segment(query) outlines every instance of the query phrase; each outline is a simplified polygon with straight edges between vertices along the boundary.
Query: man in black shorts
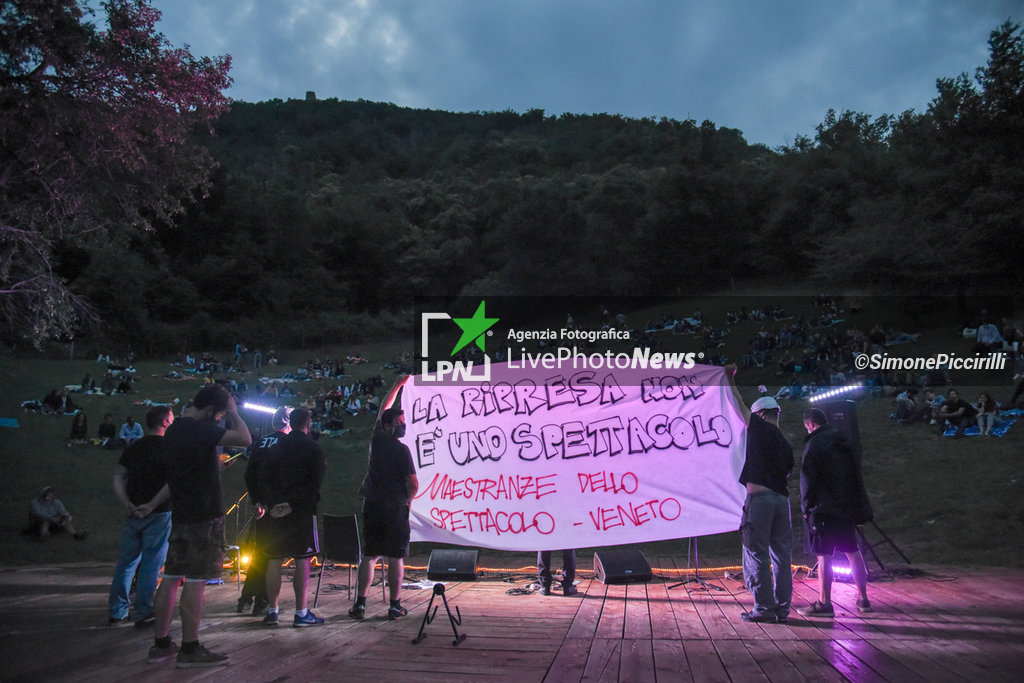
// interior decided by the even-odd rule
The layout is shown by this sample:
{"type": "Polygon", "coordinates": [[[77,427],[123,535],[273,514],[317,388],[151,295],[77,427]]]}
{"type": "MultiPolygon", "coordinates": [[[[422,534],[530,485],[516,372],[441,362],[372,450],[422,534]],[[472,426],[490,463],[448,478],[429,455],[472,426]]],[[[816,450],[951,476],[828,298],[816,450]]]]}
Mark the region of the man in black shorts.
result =
{"type": "Polygon", "coordinates": [[[155,643],[149,651],[148,662],[155,663],[167,661],[177,655],[177,666],[183,668],[213,666],[225,663],[228,656],[211,652],[199,644],[198,633],[203,610],[206,580],[220,578],[224,556],[224,513],[220,477],[221,465],[217,447],[249,447],[252,436],[238,413],[234,398],[222,385],[214,384],[202,388],[181,416],[168,427],[164,436],[164,456],[172,509],[172,525],[163,577],[154,599],[155,643]],[[178,586],[184,582],[181,601],[182,637],[181,651],[171,640],[169,633],[178,586]],[[227,428],[218,425],[223,417],[227,428]]]}
{"type": "Polygon", "coordinates": [[[265,523],[262,528],[264,551],[268,559],[266,571],[266,591],[269,605],[263,623],[273,626],[278,625],[279,597],[281,586],[281,560],[287,557],[295,558],[293,584],[295,599],[294,627],[323,625],[324,620],[307,609],[307,592],[310,574],[310,558],[319,552],[316,513],[325,471],[325,458],[323,450],[310,436],[311,414],[306,408],[296,408],[289,415],[290,432],[269,449],[260,471],[259,489],[262,497],[261,502],[267,510],[265,523]]]}
{"type": "Polygon", "coordinates": [[[404,559],[408,553],[410,538],[409,511],[411,502],[418,490],[418,481],[409,448],[398,440],[405,434],[405,418],[401,408],[392,407],[382,413],[372,438],[367,472],[359,491],[363,495],[364,555],[359,565],[357,600],[348,613],[353,619],[362,619],[365,615],[366,596],[372,582],[375,564],[380,556],[388,558],[387,580],[390,592],[390,603],[388,618],[394,620],[406,615],[408,611],[401,605],[400,595],[404,572],[404,559]]]}
{"type": "Polygon", "coordinates": [[[804,425],[807,433],[800,474],[801,504],[806,530],[806,551],[818,556],[819,599],[809,606],[797,611],[806,616],[834,617],[834,610],[831,600],[831,586],[833,578],[832,555],[837,550],[846,554],[859,595],[856,604],[859,612],[871,612],[871,606],[867,594],[867,571],[865,561],[857,543],[856,524],[870,521],[872,513],[863,482],[857,448],[844,434],[828,426],[827,416],[821,409],[811,408],[804,413],[804,425]]]}

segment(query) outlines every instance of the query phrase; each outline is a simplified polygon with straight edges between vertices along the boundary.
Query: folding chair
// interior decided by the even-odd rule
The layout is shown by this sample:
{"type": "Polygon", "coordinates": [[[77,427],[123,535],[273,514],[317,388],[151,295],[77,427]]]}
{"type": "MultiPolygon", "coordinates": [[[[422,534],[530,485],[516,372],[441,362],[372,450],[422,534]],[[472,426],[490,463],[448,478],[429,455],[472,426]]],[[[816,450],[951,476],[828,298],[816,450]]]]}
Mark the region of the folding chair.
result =
{"type": "MultiPolygon", "coordinates": [[[[344,516],[324,514],[321,518],[323,523],[323,546],[321,552],[321,565],[313,607],[317,605],[324,570],[329,560],[348,563],[348,598],[351,599],[352,577],[352,565],[358,566],[362,559],[357,516],[348,514],[344,516]]],[[[382,588],[385,602],[387,602],[386,583],[382,558],[382,588]]]]}

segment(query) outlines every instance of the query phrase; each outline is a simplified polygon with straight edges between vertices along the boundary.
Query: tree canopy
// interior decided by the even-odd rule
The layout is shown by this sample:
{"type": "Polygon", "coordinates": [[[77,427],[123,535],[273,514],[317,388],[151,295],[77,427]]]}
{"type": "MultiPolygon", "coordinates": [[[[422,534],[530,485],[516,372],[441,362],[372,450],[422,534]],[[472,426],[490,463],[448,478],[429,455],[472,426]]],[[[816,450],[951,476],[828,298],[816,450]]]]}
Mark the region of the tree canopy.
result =
{"type": "Polygon", "coordinates": [[[196,125],[209,124],[229,107],[223,91],[229,84],[229,57],[195,58],[185,49],[172,47],[154,28],[160,14],[144,0],[108,0],[101,5],[106,24],[102,29],[88,20],[93,11],[81,0],[5,0],[0,6],[0,231],[0,321],[7,330],[15,330],[35,342],[58,335],[69,335],[97,309],[67,284],[89,263],[92,253],[112,237],[168,224],[195,190],[203,193],[214,159],[195,139],[196,125]]]}
{"type": "MultiPolygon", "coordinates": [[[[4,228],[29,225],[51,260],[37,270],[94,306],[104,322],[103,333],[122,347],[176,351],[228,346],[243,338],[254,348],[351,341],[393,328],[414,295],[511,294],[675,295],[720,292],[732,279],[829,289],[980,294],[1021,292],[1021,244],[1014,234],[1024,218],[1024,33],[1009,21],[991,32],[989,61],[973,74],[938,78],[936,95],[925,111],[875,114],[829,110],[813,133],[777,150],[746,142],[741,131],[692,120],[634,119],[611,114],[549,116],[543,110],[454,113],[363,101],[305,100],[235,103],[223,116],[218,87],[226,83],[226,61],[194,61],[188,73],[208,75],[203,95],[168,109],[167,116],[182,126],[200,124],[188,139],[162,125],[130,135],[117,136],[124,161],[78,142],[46,141],[52,164],[27,174],[10,171],[1,181],[19,189],[16,206],[2,209],[4,228]]],[[[68,118],[67,96],[46,91],[38,99],[68,118]]],[[[3,117],[37,133],[53,130],[6,113],[3,117]]],[[[111,117],[114,107],[107,99],[96,107],[111,117]]],[[[29,68],[4,70],[28,79],[29,68]]]]}

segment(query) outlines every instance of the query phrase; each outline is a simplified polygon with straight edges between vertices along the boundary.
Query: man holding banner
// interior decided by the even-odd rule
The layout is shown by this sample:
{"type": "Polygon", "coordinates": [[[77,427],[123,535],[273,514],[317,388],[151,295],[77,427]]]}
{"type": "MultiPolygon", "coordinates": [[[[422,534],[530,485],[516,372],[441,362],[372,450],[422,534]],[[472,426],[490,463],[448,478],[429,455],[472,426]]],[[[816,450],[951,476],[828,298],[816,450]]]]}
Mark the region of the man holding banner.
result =
{"type": "Polygon", "coordinates": [[[729,366],[726,373],[747,425],[746,459],[738,481],[747,488],[740,528],[742,539],[742,561],[746,585],[754,600],[754,609],[740,614],[743,621],[763,623],[781,623],[787,621],[792,597],[791,559],[793,540],[787,480],[794,466],[793,449],[777,426],[781,409],[777,401],[769,396],[762,396],[748,409],[740,396],[734,380],[735,366],[729,366]]]}
{"type": "Polygon", "coordinates": [[[405,418],[401,407],[392,407],[383,412],[372,438],[367,473],[359,491],[364,497],[363,514],[365,553],[359,566],[357,600],[348,613],[353,619],[362,619],[365,615],[365,603],[377,559],[382,555],[388,558],[387,579],[390,591],[390,605],[387,618],[393,620],[406,615],[407,611],[400,603],[400,594],[404,573],[404,559],[408,552],[410,540],[409,510],[411,502],[418,490],[418,481],[410,449],[398,440],[405,435],[405,418]]]}

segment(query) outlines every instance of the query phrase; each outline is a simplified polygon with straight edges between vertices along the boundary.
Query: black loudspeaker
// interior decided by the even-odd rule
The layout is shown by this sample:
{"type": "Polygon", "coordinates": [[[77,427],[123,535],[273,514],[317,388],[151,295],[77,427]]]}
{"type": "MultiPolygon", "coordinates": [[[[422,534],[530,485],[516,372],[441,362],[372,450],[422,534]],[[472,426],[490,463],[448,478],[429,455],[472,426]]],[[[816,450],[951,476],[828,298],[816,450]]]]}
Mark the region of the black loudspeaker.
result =
{"type": "Polygon", "coordinates": [[[821,409],[827,417],[829,425],[847,437],[854,446],[859,458],[861,451],[861,445],[855,403],[849,400],[840,400],[815,404],[811,406],[821,409]]]}
{"type": "Polygon", "coordinates": [[[594,554],[594,574],[596,579],[606,584],[617,584],[646,583],[652,580],[653,576],[650,565],[643,553],[638,550],[615,550],[613,551],[601,551],[594,554]]]}
{"type": "Polygon", "coordinates": [[[433,581],[473,581],[477,580],[478,550],[433,550],[429,557],[427,579],[433,581]]]}

